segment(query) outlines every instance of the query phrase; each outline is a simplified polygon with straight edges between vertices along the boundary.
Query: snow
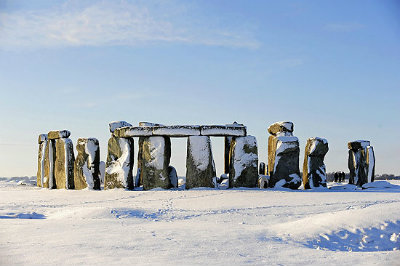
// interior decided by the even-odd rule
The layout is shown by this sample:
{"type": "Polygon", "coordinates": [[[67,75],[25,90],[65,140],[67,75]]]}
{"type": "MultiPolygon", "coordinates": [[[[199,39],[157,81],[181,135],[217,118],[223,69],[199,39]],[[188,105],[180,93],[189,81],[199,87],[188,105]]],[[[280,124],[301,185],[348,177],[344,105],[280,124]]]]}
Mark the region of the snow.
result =
{"type": "Polygon", "coordinates": [[[372,177],[374,174],[373,169],[374,171],[375,162],[375,158],[373,148],[372,146],[368,146],[367,149],[369,162],[368,169],[368,182],[370,182],[372,181],[372,177]]]}
{"type": "Polygon", "coordinates": [[[257,167],[258,155],[254,153],[245,153],[244,148],[245,145],[248,145],[249,147],[253,147],[257,146],[257,142],[255,137],[253,136],[247,136],[245,137],[239,137],[235,139],[234,153],[234,157],[233,164],[235,171],[235,175],[233,178],[235,182],[238,177],[239,177],[244,169],[249,166],[257,167]]]}
{"type": "MultiPolygon", "coordinates": [[[[149,167],[153,167],[160,170],[164,169],[164,157],[165,145],[165,141],[164,137],[159,137],[155,136],[150,138],[146,141],[149,141],[150,145],[149,149],[150,151],[150,156],[151,160],[147,161],[147,163],[149,167]]],[[[166,177],[162,177],[164,181],[166,177]]]]}
{"type": "Polygon", "coordinates": [[[119,140],[119,144],[122,151],[120,158],[119,158],[106,168],[106,173],[111,174],[117,173],[117,180],[123,184],[125,188],[126,187],[128,186],[129,164],[130,158],[130,147],[128,139],[120,138],[119,140]]]}
{"type": "Polygon", "coordinates": [[[131,124],[125,121],[114,121],[109,123],[109,129],[112,134],[117,128],[119,128],[132,126],[131,124]]]}
{"type": "Polygon", "coordinates": [[[152,134],[155,136],[164,136],[177,137],[198,136],[200,135],[200,126],[192,125],[188,125],[184,126],[166,126],[154,127],[153,130],[152,134]]]}
{"type": "MultiPolygon", "coordinates": [[[[399,251],[392,251],[399,248],[400,216],[400,194],[399,181],[389,181],[397,187],[360,190],[295,191],[280,189],[202,189],[183,191],[173,190],[151,191],[129,191],[118,189],[98,191],[86,190],[46,190],[31,185],[19,186],[18,182],[27,178],[0,178],[0,265],[129,265],[133,263],[137,265],[323,265],[398,265],[399,251]]],[[[327,185],[334,186],[334,182],[327,185]]]]}
{"type": "Polygon", "coordinates": [[[192,136],[190,137],[189,138],[190,146],[190,150],[192,157],[194,163],[199,171],[202,171],[206,170],[208,166],[210,161],[211,151],[211,142],[209,137],[205,136],[192,136]]]}
{"type": "Polygon", "coordinates": [[[201,126],[201,135],[204,136],[246,136],[246,127],[244,126],[235,125],[231,126],[227,125],[226,126],[218,125],[212,125],[208,126],[201,126]]]}

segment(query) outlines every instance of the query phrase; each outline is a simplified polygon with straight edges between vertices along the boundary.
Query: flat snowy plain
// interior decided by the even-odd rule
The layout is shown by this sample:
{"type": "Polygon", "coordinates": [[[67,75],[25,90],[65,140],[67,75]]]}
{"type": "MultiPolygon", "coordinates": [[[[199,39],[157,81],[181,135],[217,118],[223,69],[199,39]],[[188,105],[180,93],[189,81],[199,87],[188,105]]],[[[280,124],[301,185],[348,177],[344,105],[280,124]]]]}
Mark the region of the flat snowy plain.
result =
{"type": "Polygon", "coordinates": [[[205,189],[182,191],[127,191],[120,189],[101,191],[50,190],[36,187],[34,178],[0,178],[0,265],[311,265],[400,265],[400,183],[380,181],[363,190],[355,190],[354,186],[329,183],[330,190],[294,191],[280,189],[243,189],[227,190],[205,189]]]}

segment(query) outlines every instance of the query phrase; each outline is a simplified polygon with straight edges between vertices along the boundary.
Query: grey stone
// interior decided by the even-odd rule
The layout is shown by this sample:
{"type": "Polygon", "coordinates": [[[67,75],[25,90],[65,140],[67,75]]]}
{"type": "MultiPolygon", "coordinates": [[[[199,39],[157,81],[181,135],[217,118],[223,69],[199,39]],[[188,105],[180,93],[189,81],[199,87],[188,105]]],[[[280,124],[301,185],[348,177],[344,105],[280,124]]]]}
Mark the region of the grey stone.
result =
{"type": "Polygon", "coordinates": [[[264,162],[260,162],[259,165],[259,175],[265,175],[267,174],[266,167],[265,163],[264,162]]]}
{"type": "Polygon", "coordinates": [[[360,187],[365,184],[374,180],[375,157],[372,146],[369,146],[370,142],[364,140],[354,141],[348,143],[349,152],[348,165],[350,172],[349,183],[356,185],[360,187]]]}
{"type": "Polygon", "coordinates": [[[224,149],[224,173],[227,174],[229,173],[230,169],[230,148],[232,140],[232,138],[231,136],[227,136],[226,138],[225,136],[224,149]]]}
{"type": "Polygon", "coordinates": [[[45,154],[47,143],[47,134],[42,134],[39,136],[39,140],[38,161],[37,182],[37,186],[42,188],[42,184],[44,183],[44,170],[45,158],[45,154]]]}
{"type": "Polygon", "coordinates": [[[55,140],[55,152],[56,154],[54,166],[54,174],[55,188],[59,189],[62,188],[70,189],[74,189],[74,159],[75,161],[73,143],[71,139],[67,138],[60,138],[55,140]]]}
{"type": "Polygon", "coordinates": [[[51,131],[47,134],[47,138],[50,140],[53,140],[63,138],[68,138],[70,135],[71,134],[70,131],[66,130],[60,130],[56,131],[51,131]]]}
{"type": "Polygon", "coordinates": [[[44,160],[44,175],[43,179],[41,183],[43,188],[48,188],[52,189],[57,187],[55,185],[54,174],[54,168],[56,156],[55,145],[55,140],[50,140],[46,141],[44,160]]]}
{"type": "Polygon", "coordinates": [[[288,136],[292,136],[292,132],[294,131],[294,126],[292,122],[282,121],[281,122],[277,122],[273,124],[268,127],[268,131],[271,135],[275,136],[284,135],[288,136]]]}
{"type": "Polygon", "coordinates": [[[203,136],[246,136],[247,132],[247,130],[245,126],[231,125],[203,125],[205,126],[201,126],[201,130],[200,134],[203,136]]]}
{"type": "Polygon", "coordinates": [[[193,136],[189,137],[188,136],[187,145],[186,176],[186,189],[198,187],[214,187],[213,179],[216,175],[214,162],[212,154],[210,137],[206,136],[193,136]]]}
{"type": "Polygon", "coordinates": [[[88,187],[90,189],[100,190],[100,156],[99,141],[95,138],[79,138],[77,142],[76,149],[78,152],[75,162],[74,167],[74,179],[75,189],[83,189],[88,187]]]}
{"type": "Polygon", "coordinates": [[[350,149],[356,151],[360,149],[363,149],[367,147],[368,146],[370,146],[370,141],[364,140],[355,140],[357,141],[348,142],[348,149],[350,149]]]}
{"type": "Polygon", "coordinates": [[[153,127],[123,127],[121,128],[117,128],[113,133],[113,135],[116,137],[123,138],[142,137],[147,136],[151,136],[154,134],[152,133],[153,127]]]}
{"type": "Polygon", "coordinates": [[[177,188],[178,186],[178,177],[176,169],[172,166],[169,166],[168,168],[170,183],[171,181],[171,185],[173,188],[177,188]]]}
{"type": "Polygon", "coordinates": [[[144,137],[142,141],[141,177],[142,175],[143,189],[148,190],[155,188],[160,188],[167,189],[171,188],[171,183],[169,177],[169,173],[168,168],[170,160],[171,152],[171,148],[170,137],[151,136],[153,137],[144,137]]]}
{"type": "Polygon", "coordinates": [[[299,166],[299,143],[297,137],[291,136],[269,136],[268,143],[268,168],[270,179],[269,186],[273,187],[276,185],[281,185],[283,182],[283,187],[287,187],[293,189],[297,189],[301,184],[301,180],[299,166]]]}
{"type": "Polygon", "coordinates": [[[375,172],[375,158],[374,151],[372,146],[367,146],[367,156],[366,160],[368,172],[367,173],[367,178],[368,182],[374,182],[375,172]]]}
{"type": "Polygon", "coordinates": [[[119,138],[112,135],[108,142],[108,153],[107,157],[105,174],[104,187],[106,189],[121,188],[132,189],[134,188],[134,184],[132,171],[134,163],[134,142],[132,138],[119,138]]]}
{"type": "Polygon", "coordinates": [[[230,157],[230,171],[229,175],[230,183],[230,187],[256,187],[258,180],[258,151],[256,138],[253,136],[246,136],[244,137],[236,137],[232,139],[230,157]]]}
{"type": "Polygon", "coordinates": [[[128,127],[132,126],[131,124],[125,121],[114,121],[109,123],[109,129],[112,134],[117,128],[128,127]]]}
{"type": "Polygon", "coordinates": [[[313,138],[309,138],[306,145],[305,152],[303,167],[303,180],[304,188],[308,189],[321,186],[326,188],[326,167],[324,163],[324,158],[329,149],[327,140],[322,138],[315,137],[313,138]]]}

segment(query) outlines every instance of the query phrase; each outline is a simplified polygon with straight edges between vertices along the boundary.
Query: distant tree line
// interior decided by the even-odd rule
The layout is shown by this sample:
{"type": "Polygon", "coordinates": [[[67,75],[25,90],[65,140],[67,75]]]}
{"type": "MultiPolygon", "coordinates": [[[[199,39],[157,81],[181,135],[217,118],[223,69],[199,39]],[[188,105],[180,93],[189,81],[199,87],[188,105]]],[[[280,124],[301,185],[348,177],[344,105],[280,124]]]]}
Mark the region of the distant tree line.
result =
{"type": "MultiPolygon", "coordinates": [[[[400,180],[400,176],[397,176],[393,174],[382,174],[380,175],[375,175],[375,180],[400,180]]],[[[334,180],[334,178],[335,172],[329,172],[331,173],[327,173],[327,182],[333,182],[334,180]]],[[[349,176],[349,173],[345,173],[345,180],[348,180],[349,176]]]]}

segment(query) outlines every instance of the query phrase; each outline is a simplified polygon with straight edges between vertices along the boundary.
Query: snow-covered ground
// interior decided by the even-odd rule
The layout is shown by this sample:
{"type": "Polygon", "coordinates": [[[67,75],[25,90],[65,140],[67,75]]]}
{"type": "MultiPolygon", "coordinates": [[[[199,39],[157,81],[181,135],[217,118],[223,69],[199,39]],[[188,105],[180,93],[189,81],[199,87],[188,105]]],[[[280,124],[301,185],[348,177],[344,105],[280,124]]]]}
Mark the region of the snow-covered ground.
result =
{"type": "Polygon", "coordinates": [[[329,183],[331,189],[307,191],[243,189],[225,190],[203,189],[184,191],[127,191],[120,189],[103,191],[81,190],[49,190],[36,187],[34,178],[0,178],[0,265],[297,265],[400,265],[400,181],[378,181],[363,190],[356,190],[354,186],[329,183]]]}

